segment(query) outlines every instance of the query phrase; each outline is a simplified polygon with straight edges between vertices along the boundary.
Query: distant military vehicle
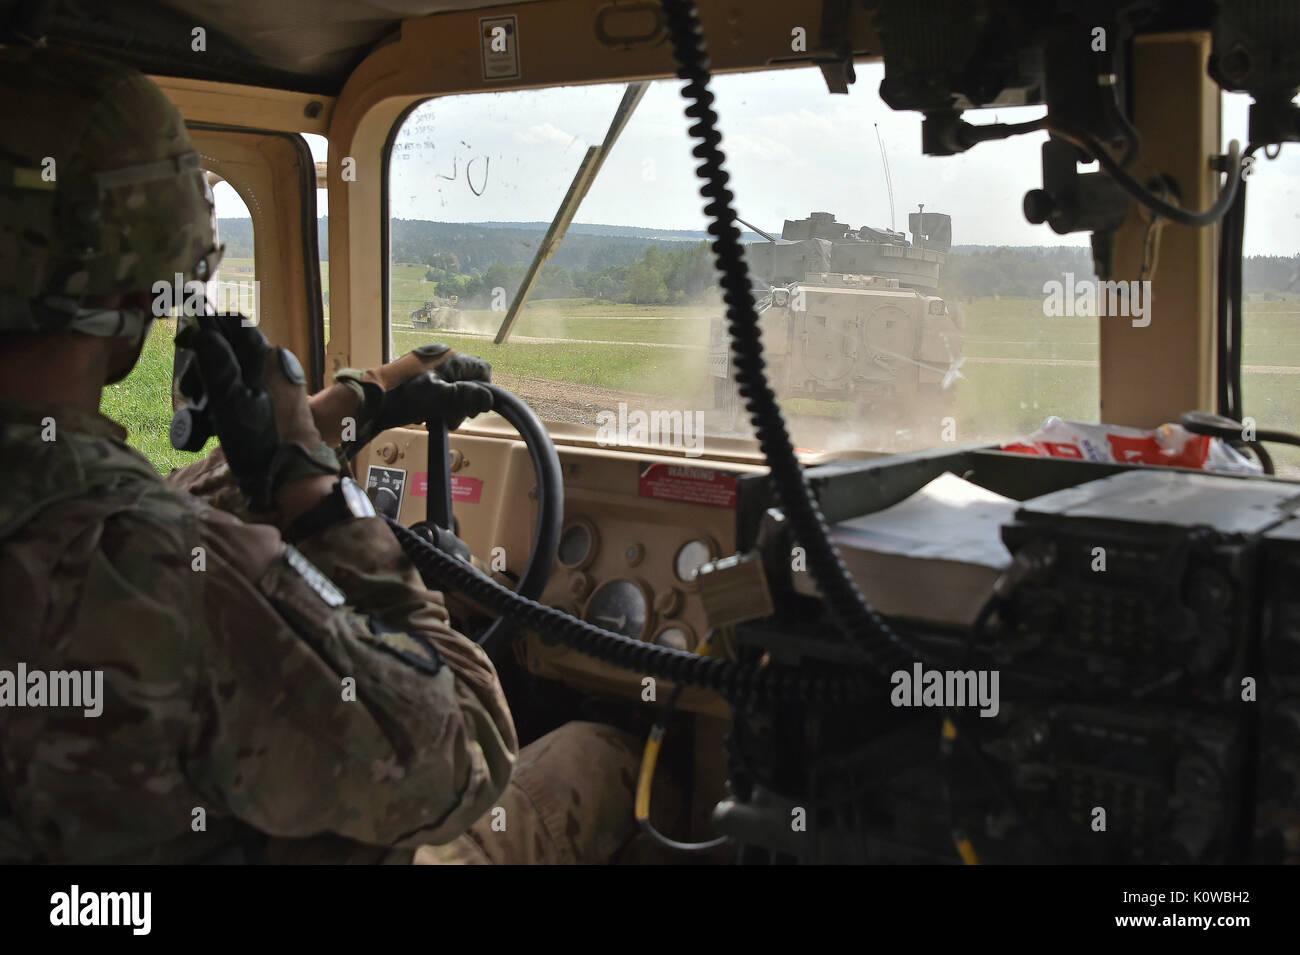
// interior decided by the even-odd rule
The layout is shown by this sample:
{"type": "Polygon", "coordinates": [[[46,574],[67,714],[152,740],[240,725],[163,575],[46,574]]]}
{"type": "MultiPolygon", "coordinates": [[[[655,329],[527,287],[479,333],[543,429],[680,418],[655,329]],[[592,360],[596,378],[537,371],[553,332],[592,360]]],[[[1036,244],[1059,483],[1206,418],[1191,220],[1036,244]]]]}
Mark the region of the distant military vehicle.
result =
{"type": "MultiPolygon", "coordinates": [[[[769,377],[781,397],[847,401],[903,424],[938,418],[952,405],[952,385],[959,376],[962,327],[960,314],[934,293],[951,243],[951,216],[923,211],[909,215],[910,243],[904,233],[865,227],[853,230],[829,213],[817,212],[802,220],[786,220],[780,239],[748,244],[745,252],[754,280],[769,377]]],[[[710,370],[715,380],[715,405],[738,424],[741,407],[732,378],[724,319],[717,318],[711,327],[710,370]]]]}
{"type": "Polygon", "coordinates": [[[436,297],[431,301],[426,301],[422,307],[410,313],[410,319],[413,326],[423,328],[445,329],[458,327],[460,311],[457,307],[458,303],[458,296],[451,296],[446,298],[436,297]]]}

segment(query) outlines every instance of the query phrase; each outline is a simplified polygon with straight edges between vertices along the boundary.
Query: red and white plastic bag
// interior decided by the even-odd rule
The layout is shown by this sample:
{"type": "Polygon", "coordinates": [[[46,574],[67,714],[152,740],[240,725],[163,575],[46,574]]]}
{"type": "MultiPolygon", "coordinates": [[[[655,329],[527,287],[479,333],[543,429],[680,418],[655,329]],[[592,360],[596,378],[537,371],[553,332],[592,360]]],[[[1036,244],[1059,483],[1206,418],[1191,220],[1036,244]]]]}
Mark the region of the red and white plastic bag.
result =
{"type": "Polygon", "coordinates": [[[1262,468],[1220,439],[1191,433],[1178,424],[1165,424],[1153,431],[1121,426],[1067,421],[1052,415],[1026,439],[1005,444],[1001,450],[1017,453],[1086,460],[1093,462],[1160,465],[1230,472],[1262,473],[1262,468]]]}

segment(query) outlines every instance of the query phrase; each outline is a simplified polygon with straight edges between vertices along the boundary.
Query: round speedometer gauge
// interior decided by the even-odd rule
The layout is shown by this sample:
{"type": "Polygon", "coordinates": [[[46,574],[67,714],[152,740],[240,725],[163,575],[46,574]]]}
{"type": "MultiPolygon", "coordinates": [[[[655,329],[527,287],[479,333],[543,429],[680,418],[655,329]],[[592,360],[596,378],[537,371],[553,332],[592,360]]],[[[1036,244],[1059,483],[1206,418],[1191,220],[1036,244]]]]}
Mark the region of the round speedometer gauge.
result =
{"type": "Polygon", "coordinates": [[[584,618],[587,622],[627,637],[645,639],[649,618],[649,599],[643,586],[629,579],[616,579],[602,584],[592,594],[585,609],[584,618]]]}
{"type": "Polygon", "coordinates": [[[715,548],[711,541],[706,539],[692,539],[683,544],[678,550],[674,559],[674,571],[679,580],[688,583],[693,581],[700,567],[715,557],[715,548]]]}

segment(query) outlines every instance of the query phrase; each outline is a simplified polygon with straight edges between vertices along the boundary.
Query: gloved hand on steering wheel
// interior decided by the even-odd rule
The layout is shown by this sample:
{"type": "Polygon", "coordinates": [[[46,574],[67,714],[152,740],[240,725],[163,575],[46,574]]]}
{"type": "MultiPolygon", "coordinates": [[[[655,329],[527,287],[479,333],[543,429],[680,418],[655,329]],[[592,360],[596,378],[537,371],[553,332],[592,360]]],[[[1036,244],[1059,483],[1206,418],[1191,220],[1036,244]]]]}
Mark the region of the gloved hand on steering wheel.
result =
{"type": "Polygon", "coordinates": [[[403,356],[377,368],[361,372],[354,369],[342,369],[334,375],[335,382],[359,381],[364,387],[365,383],[377,384],[386,393],[423,372],[432,371],[446,382],[469,381],[491,382],[491,365],[480,357],[455,352],[446,344],[432,343],[417,347],[403,356]]]}
{"type": "Polygon", "coordinates": [[[357,447],[385,429],[420,423],[435,415],[444,423],[448,431],[456,430],[468,418],[493,409],[493,393],[478,381],[445,381],[436,372],[424,371],[385,394],[378,412],[370,422],[371,432],[359,431],[357,447]]]}
{"type": "Polygon", "coordinates": [[[450,431],[460,426],[464,419],[492,409],[492,393],[478,383],[491,381],[491,367],[483,358],[457,353],[445,344],[426,344],[380,367],[363,371],[346,367],[334,375],[334,385],[311,397],[312,413],[324,437],[333,443],[344,441],[348,452],[362,446],[385,429],[424,422],[433,413],[438,413],[450,431]],[[349,430],[344,423],[350,416],[355,427],[349,430]]]}
{"type": "Polygon", "coordinates": [[[303,370],[297,358],[285,348],[273,348],[257,326],[244,326],[239,316],[204,317],[180,330],[176,337],[177,347],[191,350],[203,384],[210,418],[234,477],[255,512],[273,511],[280,490],[297,479],[339,474],[340,460],[323,440],[308,405],[303,370]]]}

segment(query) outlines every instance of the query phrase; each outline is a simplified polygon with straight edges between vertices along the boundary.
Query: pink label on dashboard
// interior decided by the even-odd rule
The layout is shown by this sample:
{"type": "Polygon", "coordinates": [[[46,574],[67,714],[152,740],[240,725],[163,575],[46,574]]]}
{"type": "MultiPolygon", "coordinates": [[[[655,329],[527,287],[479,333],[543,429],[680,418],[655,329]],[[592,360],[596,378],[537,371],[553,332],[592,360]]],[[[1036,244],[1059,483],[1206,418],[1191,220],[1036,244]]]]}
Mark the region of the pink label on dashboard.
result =
{"type": "MultiPolygon", "coordinates": [[[[480,479],[469,477],[451,476],[453,503],[480,503],[484,482],[480,479]]],[[[428,494],[428,477],[427,472],[416,472],[412,477],[412,481],[409,493],[414,497],[426,498],[428,494]]]]}
{"type": "Polygon", "coordinates": [[[453,503],[480,503],[483,487],[483,481],[477,478],[452,476],[452,495],[453,503]]]}

